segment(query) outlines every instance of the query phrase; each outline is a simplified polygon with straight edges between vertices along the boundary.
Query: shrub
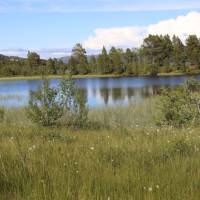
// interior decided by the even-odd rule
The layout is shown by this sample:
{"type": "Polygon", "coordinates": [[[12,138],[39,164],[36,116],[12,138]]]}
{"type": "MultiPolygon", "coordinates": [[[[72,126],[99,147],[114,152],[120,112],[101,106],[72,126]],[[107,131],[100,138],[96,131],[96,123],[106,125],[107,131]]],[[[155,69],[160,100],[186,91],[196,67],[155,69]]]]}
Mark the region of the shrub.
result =
{"type": "Polygon", "coordinates": [[[75,82],[71,79],[62,79],[59,84],[57,88],[51,88],[48,80],[43,80],[42,87],[35,92],[31,92],[30,96],[29,105],[26,109],[28,118],[34,122],[40,125],[45,126],[62,125],[79,127],[84,125],[87,121],[88,109],[86,105],[86,97],[81,90],[76,87],[75,82]]]}
{"type": "Polygon", "coordinates": [[[50,85],[49,80],[45,79],[44,78],[41,88],[34,92],[32,90],[30,93],[29,105],[26,109],[28,118],[35,123],[36,123],[43,126],[51,126],[56,124],[57,120],[61,117],[63,112],[61,107],[59,103],[56,98],[58,93],[56,89],[54,88],[50,88],[50,85]]]}
{"type": "Polygon", "coordinates": [[[199,96],[200,92],[200,86],[199,82],[193,79],[188,79],[183,86],[180,86],[175,89],[170,89],[166,90],[162,93],[163,95],[160,102],[161,107],[162,115],[161,123],[164,123],[170,125],[177,126],[181,126],[189,124],[193,122],[197,122],[199,120],[200,116],[200,100],[199,96]]]}
{"type": "Polygon", "coordinates": [[[64,111],[64,113],[61,119],[60,118],[60,123],[63,125],[79,127],[85,126],[87,124],[88,116],[87,98],[83,90],[77,88],[77,87],[72,79],[63,79],[60,81],[59,88],[59,98],[60,104],[62,108],[64,111]]]}

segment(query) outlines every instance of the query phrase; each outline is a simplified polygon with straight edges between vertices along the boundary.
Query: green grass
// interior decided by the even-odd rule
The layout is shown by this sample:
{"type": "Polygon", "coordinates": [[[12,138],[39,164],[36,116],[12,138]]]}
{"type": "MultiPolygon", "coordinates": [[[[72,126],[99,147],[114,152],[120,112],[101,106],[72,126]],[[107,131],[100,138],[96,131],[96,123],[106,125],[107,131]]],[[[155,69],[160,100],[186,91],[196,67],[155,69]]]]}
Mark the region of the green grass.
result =
{"type": "Polygon", "coordinates": [[[127,107],[115,107],[101,110],[97,109],[90,111],[89,118],[93,125],[98,125],[98,127],[90,127],[90,129],[80,130],[70,130],[66,128],[45,128],[39,127],[31,123],[26,119],[24,109],[10,109],[6,110],[5,120],[0,126],[0,199],[5,200],[68,200],[91,200],[95,199],[104,200],[172,200],[198,200],[200,195],[200,143],[199,128],[176,129],[171,127],[164,127],[160,128],[155,126],[155,118],[159,116],[157,108],[157,100],[152,98],[142,103],[132,104],[127,107]]]}
{"type": "MultiPolygon", "coordinates": [[[[20,76],[4,77],[0,77],[0,81],[8,81],[25,80],[41,80],[42,78],[43,77],[38,75],[36,76],[20,76]]],[[[89,74],[85,75],[73,75],[73,78],[100,78],[117,77],[122,77],[123,75],[107,74],[89,74]]],[[[49,75],[45,76],[46,78],[51,79],[60,79],[64,77],[68,78],[68,75],[49,75]]]]}

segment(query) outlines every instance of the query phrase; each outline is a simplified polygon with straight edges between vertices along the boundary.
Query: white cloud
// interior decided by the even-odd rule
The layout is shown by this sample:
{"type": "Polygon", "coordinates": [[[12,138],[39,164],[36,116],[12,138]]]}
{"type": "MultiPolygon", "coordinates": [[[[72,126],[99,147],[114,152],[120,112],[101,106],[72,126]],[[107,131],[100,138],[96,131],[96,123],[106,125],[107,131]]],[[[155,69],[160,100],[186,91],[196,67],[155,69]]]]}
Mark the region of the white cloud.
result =
{"type": "Polygon", "coordinates": [[[185,16],[180,16],[175,19],[171,19],[164,21],[162,21],[156,24],[150,25],[147,28],[147,33],[154,34],[168,34],[171,36],[175,35],[174,34],[178,36],[183,40],[185,40],[188,35],[195,34],[200,37],[200,13],[196,12],[191,12],[185,16]]]}
{"type": "Polygon", "coordinates": [[[180,37],[184,41],[188,35],[195,34],[200,37],[200,12],[191,12],[184,16],[178,16],[177,18],[161,21],[155,24],[151,24],[145,27],[117,27],[106,29],[95,29],[94,34],[84,41],[84,46],[89,49],[100,49],[104,46],[108,47],[115,46],[138,47],[142,44],[142,40],[149,34],[156,34],[163,35],[168,34],[171,36],[176,35],[180,37]]]}
{"type": "Polygon", "coordinates": [[[135,46],[139,46],[141,43],[145,33],[145,28],[141,27],[121,27],[123,28],[119,28],[101,29],[97,29],[95,30],[95,34],[94,36],[90,36],[84,43],[85,48],[96,49],[102,48],[105,45],[107,47],[115,45],[116,46],[123,46],[129,44],[134,44],[135,46]]]}

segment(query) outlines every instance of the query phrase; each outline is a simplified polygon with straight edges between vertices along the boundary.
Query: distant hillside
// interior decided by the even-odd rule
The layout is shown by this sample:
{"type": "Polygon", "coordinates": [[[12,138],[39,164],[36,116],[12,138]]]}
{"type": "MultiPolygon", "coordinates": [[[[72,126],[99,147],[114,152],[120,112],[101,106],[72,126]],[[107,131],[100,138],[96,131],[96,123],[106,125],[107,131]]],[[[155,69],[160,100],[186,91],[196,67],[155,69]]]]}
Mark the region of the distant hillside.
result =
{"type": "MultiPolygon", "coordinates": [[[[70,58],[70,56],[67,56],[59,58],[59,60],[63,61],[64,63],[68,63],[68,62],[70,58]]],[[[89,60],[92,55],[87,55],[87,59],[89,60]]],[[[99,56],[97,55],[93,55],[97,58],[99,56]]]]}
{"type": "Polygon", "coordinates": [[[21,60],[22,61],[26,59],[24,58],[23,58],[15,56],[8,56],[1,54],[0,55],[0,60],[14,61],[20,61],[21,60]]]}
{"type": "Polygon", "coordinates": [[[59,60],[63,61],[64,63],[68,63],[68,62],[70,58],[70,56],[67,56],[59,58],[59,60]]]}

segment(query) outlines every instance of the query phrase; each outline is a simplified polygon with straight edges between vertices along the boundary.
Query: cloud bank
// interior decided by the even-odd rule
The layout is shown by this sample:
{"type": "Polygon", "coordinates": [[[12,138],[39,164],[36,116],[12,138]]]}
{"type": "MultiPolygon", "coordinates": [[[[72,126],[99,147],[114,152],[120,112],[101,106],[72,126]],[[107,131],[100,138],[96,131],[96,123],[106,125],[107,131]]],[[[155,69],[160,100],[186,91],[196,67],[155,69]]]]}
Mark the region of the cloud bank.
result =
{"type": "Polygon", "coordinates": [[[191,12],[184,16],[178,16],[178,18],[161,21],[155,24],[151,24],[145,27],[117,27],[106,29],[96,29],[93,35],[89,36],[84,42],[84,46],[89,49],[100,49],[104,46],[108,48],[112,46],[116,46],[123,47],[123,46],[130,47],[139,47],[142,43],[143,39],[150,34],[156,34],[163,35],[168,34],[171,36],[176,35],[180,37],[183,42],[189,36],[187,35],[196,34],[200,38],[200,12],[191,12]]]}

